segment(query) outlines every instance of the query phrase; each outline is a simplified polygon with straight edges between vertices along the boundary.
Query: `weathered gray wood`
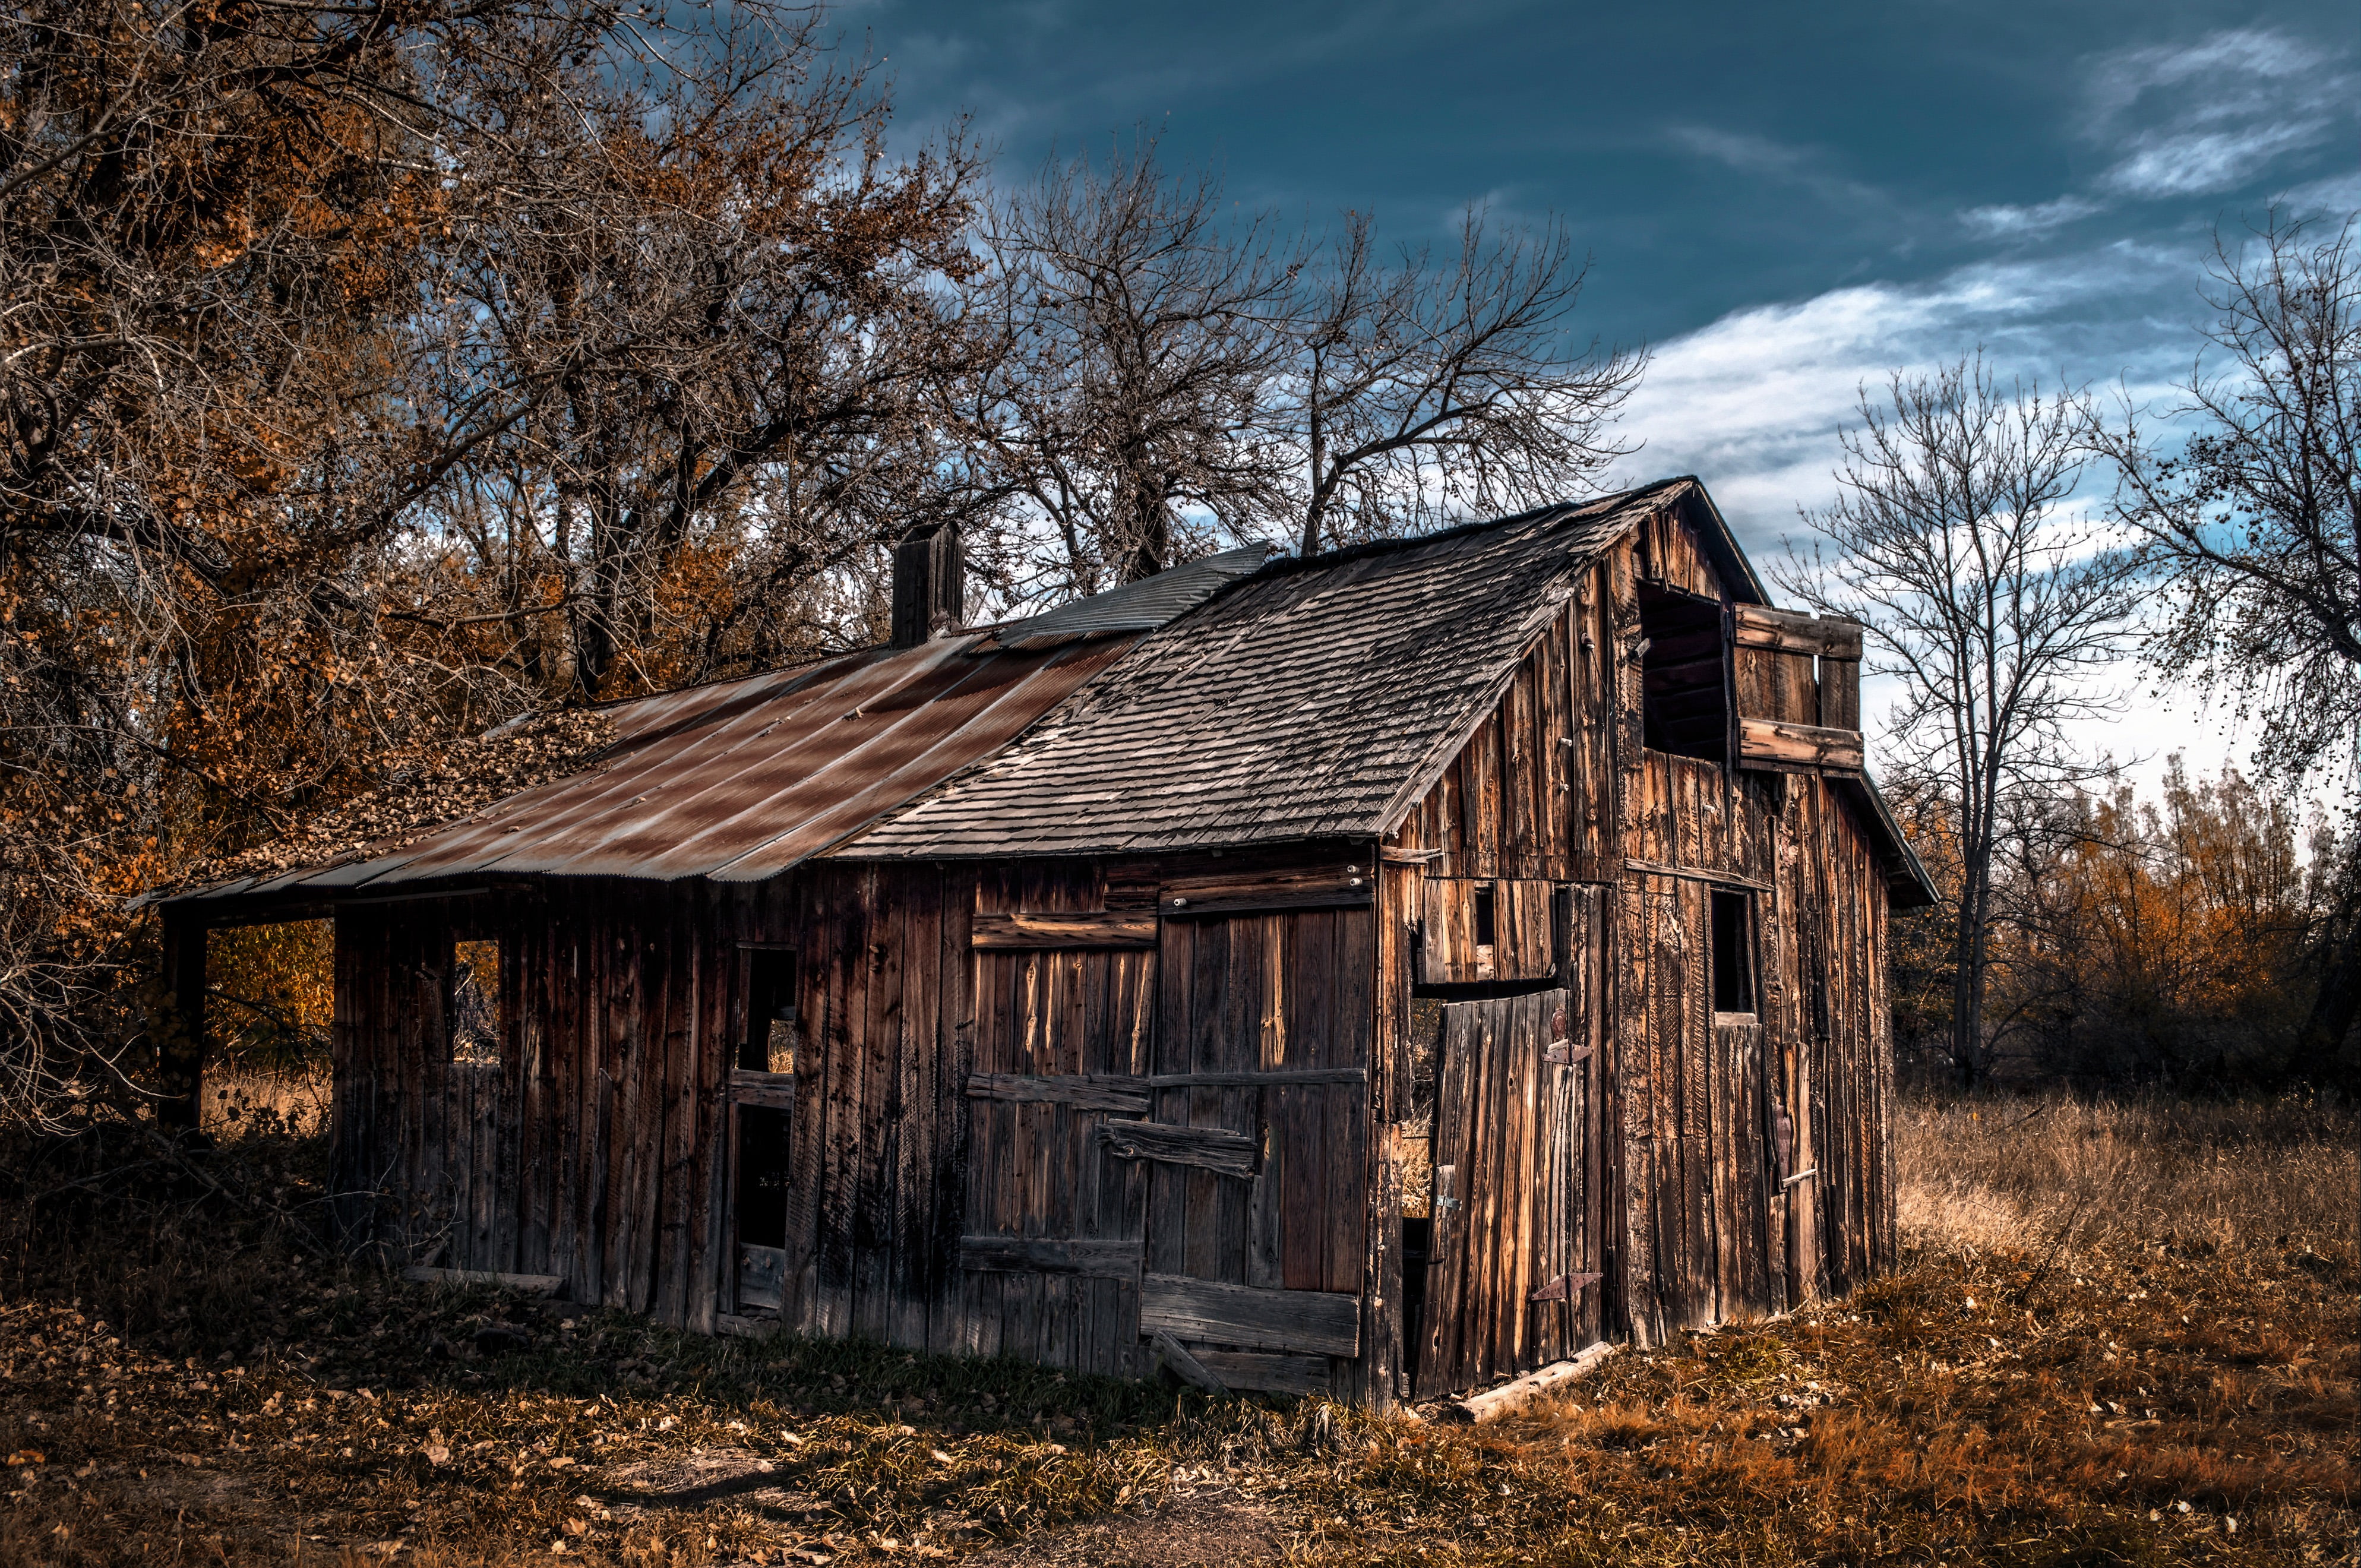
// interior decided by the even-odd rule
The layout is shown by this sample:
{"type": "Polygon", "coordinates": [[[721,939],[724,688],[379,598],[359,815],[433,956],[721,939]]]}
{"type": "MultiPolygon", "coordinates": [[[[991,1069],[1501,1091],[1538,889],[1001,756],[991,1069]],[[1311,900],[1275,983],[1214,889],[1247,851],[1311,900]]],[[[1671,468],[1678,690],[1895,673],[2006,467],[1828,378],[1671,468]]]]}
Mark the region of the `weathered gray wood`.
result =
{"type": "Polygon", "coordinates": [[[1159,938],[1156,915],[1132,912],[1028,912],[979,913],[973,918],[971,944],[974,948],[999,950],[1055,949],[1155,948],[1159,938]]]}
{"type": "Polygon", "coordinates": [[[1230,1392],[1223,1381],[1207,1368],[1169,1332],[1159,1330],[1149,1336],[1156,1360],[1182,1381],[1209,1394],[1220,1396],[1230,1392]]]}
{"type": "Polygon", "coordinates": [[[763,1245],[741,1244],[739,1248],[737,1302],[739,1309],[762,1308],[775,1311],[780,1309],[788,1255],[783,1249],[763,1245]]]}
{"type": "Polygon", "coordinates": [[[1590,1346],[1570,1360],[1560,1362],[1513,1380],[1496,1388],[1466,1397],[1444,1407],[1446,1416],[1467,1422],[1485,1422],[1510,1414],[1544,1395],[1562,1388],[1596,1368],[1614,1353],[1617,1346],[1603,1342],[1590,1346]]]}
{"type": "Polygon", "coordinates": [[[1330,1393],[1333,1384],[1332,1361],[1326,1356],[1221,1351],[1200,1347],[1191,1353],[1199,1364],[1229,1389],[1300,1396],[1330,1393]]]}
{"type": "Polygon", "coordinates": [[[981,1272],[1027,1274],[1061,1274],[1137,1282],[1142,1272],[1143,1248],[1137,1239],[1064,1239],[968,1235],[960,1238],[959,1262],[961,1268],[981,1272]]]}
{"type": "Polygon", "coordinates": [[[1112,1122],[1100,1130],[1099,1139],[1115,1157],[1194,1167],[1241,1179],[1251,1179],[1256,1173],[1259,1146],[1254,1138],[1219,1129],[1173,1126],[1149,1122],[1112,1122]]]}
{"type": "Polygon", "coordinates": [[[729,1098],[735,1104],[786,1111],[794,1110],[795,1074],[733,1069],[729,1075],[729,1098]]]}
{"type": "Polygon", "coordinates": [[[1091,1075],[1040,1076],[979,1072],[970,1075],[965,1091],[969,1098],[1020,1104],[1062,1104],[1087,1111],[1100,1111],[1132,1115],[1145,1115],[1151,1107],[1144,1080],[1134,1078],[1112,1078],[1091,1075]]]}
{"type": "Polygon", "coordinates": [[[1149,1274],[1143,1277],[1140,1321],[1144,1333],[1162,1329],[1181,1339],[1257,1350],[1353,1357],[1359,1354],[1360,1298],[1356,1295],[1303,1290],[1263,1289],[1173,1275],[1149,1274]]]}

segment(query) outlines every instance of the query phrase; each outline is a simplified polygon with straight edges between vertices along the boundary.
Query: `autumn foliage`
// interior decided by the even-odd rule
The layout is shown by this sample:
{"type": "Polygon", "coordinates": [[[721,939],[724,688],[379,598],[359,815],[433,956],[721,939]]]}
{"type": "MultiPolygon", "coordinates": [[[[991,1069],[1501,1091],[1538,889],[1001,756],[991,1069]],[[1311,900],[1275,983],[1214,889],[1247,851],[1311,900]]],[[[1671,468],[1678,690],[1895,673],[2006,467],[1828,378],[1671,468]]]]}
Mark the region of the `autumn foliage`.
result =
{"type": "MultiPolygon", "coordinates": [[[[2057,1078],[2092,1086],[2164,1082],[2214,1089],[2339,1080],[2354,1064],[2307,1051],[2302,1032],[2338,933],[2335,924],[2349,851],[2324,818],[2307,819],[2234,770],[2191,781],[2176,760],[2154,799],[2142,800],[2128,784],[2100,793],[2070,789],[2020,805],[1997,885],[1993,987],[1985,1019],[1999,1078],[2021,1082],[2057,1078]]],[[[1897,1044],[1931,1066],[1949,1028],[1945,912],[1895,920],[1897,1044]]],[[[1905,830],[1938,881],[1958,875],[1949,811],[1932,795],[1905,802],[1905,830]]]]}

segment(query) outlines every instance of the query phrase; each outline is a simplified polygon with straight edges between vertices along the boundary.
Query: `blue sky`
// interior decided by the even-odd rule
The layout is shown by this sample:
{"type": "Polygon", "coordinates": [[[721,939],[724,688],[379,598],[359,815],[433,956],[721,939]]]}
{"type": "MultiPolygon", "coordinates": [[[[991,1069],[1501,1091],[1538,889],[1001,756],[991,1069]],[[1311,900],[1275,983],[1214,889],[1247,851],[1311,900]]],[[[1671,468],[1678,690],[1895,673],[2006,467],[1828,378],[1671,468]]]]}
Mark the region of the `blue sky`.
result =
{"type": "MultiPolygon", "coordinates": [[[[1644,441],[1628,477],[1699,472],[1760,559],[1828,491],[1835,437],[1861,381],[1983,347],[2009,371],[2159,392],[2194,354],[2208,231],[2258,216],[2271,200],[2336,215],[2361,206],[2361,7],[2347,0],[2258,7],[2198,4],[1652,5],[1164,4],[873,2],[835,11],[849,40],[886,57],[905,128],[917,133],[963,111],[1013,178],[1057,147],[1070,151],[1146,124],[1160,130],[1169,161],[1213,163],[1239,201],[1322,221],[1346,208],[1371,211],[1389,238],[1438,237],[1470,202],[1510,220],[1560,214],[1595,260],[1577,325],[1655,356],[1623,434],[1644,441]]],[[[2180,696],[2162,712],[2149,700],[2091,743],[2152,754],[2175,745],[2210,770],[2232,743],[2180,696]]]]}

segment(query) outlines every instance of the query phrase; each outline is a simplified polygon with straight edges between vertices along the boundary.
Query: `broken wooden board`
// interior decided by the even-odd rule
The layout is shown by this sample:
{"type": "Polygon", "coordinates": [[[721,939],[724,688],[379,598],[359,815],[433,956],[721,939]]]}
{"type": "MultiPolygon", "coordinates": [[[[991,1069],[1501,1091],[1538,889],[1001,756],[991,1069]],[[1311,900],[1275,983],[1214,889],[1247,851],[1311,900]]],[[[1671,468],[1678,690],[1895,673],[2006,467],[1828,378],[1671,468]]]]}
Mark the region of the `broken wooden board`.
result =
{"type": "Polygon", "coordinates": [[[1175,1126],[1149,1122],[1115,1122],[1103,1126],[1098,1137],[1115,1157],[1192,1167],[1235,1178],[1250,1179],[1256,1174],[1260,1145],[1252,1137],[1221,1129],[1175,1126]]]}
{"type": "Polygon", "coordinates": [[[794,1109],[795,1075],[734,1068],[730,1074],[730,1099],[735,1104],[789,1111],[794,1109]]]}
{"type": "Polygon", "coordinates": [[[1361,1299],[1357,1295],[1246,1287],[1172,1275],[1147,1274],[1142,1277],[1140,1323],[1143,1333],[1163,1329],[1180,1339],[1253,1350],[1351,1357],[1358,1356],[1361,1299]]]}
{"type": "Polygon", "coordinates": [[[1221,1396],[1230,1391],[1220,1377],[1213,1373],[1167,1332],[1159,1330],[1150,1336],[1150,1343],[1158,1365],[1170,1371],[1183,1382],[1211,1395],[1221,1396]]]}
{"type": "Polygon", "coordinates": [[[1861,622],[1841,617],[1819,617],[1758,605],[1733,605],[1733,640],[1738,646],[1858,661],[1862,655],[1863,635],[1861,622]]]}
{"type": "Polygon", "coordinates": [[[1300,1396],[1329,1393],[1333,1387],[1330,1360],[1324,1356],[1246,1352],[1229,1352],[1199,1347],[1192,1350],[1196,1361],[1231,1390],[1300,1396]]]}

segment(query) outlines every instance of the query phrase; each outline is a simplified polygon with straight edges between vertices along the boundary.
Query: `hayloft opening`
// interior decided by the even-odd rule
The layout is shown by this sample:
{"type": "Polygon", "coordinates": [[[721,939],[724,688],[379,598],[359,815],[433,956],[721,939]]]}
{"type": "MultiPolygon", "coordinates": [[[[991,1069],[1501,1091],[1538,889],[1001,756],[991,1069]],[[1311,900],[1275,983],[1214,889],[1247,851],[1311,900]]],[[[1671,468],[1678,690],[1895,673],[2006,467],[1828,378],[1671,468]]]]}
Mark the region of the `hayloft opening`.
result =
{"type": "Polygon", "coordinates": [[[1719,601],[1644,582],[1636,587],[1642,633],[1640,658],[1642,674],[1644,744],[1658,751],[1719,762],[1726,760],[1729,740],[1728,658],[1719,601]]]}
{"type": "Polygon", "coordinates": [[[1713,1006],[1717,1014],[1752,1014],[1755,1010],[1755,983],[1751,922],[1751,897],[1743,892],[1715,891],[1711,895],[1713,1006]]]}

